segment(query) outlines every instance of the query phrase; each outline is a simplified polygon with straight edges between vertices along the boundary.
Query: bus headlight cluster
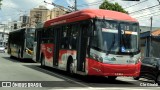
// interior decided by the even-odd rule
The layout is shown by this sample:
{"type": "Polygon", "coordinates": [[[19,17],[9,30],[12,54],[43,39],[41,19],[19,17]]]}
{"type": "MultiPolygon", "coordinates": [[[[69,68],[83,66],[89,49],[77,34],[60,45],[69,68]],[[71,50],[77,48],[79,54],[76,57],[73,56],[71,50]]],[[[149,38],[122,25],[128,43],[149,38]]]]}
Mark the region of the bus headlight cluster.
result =
{"type": "Polygon", "coordinates": [[[98,62],[103,62],[103,58],[100,56],[94,54],[93,57],[93,59],[100,61],[98,62]]]}
{"type": "Polygon", "coordinates": [[[31,55],[34,53],[30,50],[26,50],[27,53],[31,55]]]}
{"type": "Polygon", "coordinates": [[[139,63],[140,61],[141,63],[141,59],[143,58],[139,57],[136,61],[135,64],[139,63]]]}

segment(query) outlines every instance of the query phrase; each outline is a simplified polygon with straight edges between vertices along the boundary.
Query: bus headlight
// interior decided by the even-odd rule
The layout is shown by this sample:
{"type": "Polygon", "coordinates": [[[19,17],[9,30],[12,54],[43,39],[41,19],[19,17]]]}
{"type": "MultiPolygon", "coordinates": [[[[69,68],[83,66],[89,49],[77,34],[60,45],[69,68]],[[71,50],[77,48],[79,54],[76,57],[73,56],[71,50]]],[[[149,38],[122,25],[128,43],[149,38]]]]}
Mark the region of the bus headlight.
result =
{"type": "Polygon", "coordinates": [[[103,58],[101,56],[100,58],[99,56],[98,61],[103,62],[103,58]]]}
{"type": "Polygon", "coordinates": [[[32,55],[33,53],[34,52],[30,50],[26,50],[26,53],[32,55]]]}
{"type": "Polygon", "coordinates": [[[135,64],[139,63],[140,61],[141,63],[141,59],[143,58],[139,57],[136,61],[135,64]]]}
{"type": "Polygon", "coordinates": [[[93,60],[94,59],[100,62],[103,62],[103,58],[100,56],[94,54],[93,56],[93,60]]]}

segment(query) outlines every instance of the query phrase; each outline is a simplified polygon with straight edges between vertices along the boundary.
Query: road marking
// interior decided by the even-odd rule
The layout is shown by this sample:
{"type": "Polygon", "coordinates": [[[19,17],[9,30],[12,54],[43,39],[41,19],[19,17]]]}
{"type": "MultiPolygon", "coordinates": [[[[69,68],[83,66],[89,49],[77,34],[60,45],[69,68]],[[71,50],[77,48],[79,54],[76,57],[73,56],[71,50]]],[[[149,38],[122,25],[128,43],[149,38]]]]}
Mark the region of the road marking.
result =
{"type": "MultiPolygon", "coordinates": [[[[78,82],[73,80],[60,75],[61,74],[57,74],[53,72],[40,68],[41,69],[46,71],[44,72],[47,72],[55,75],[63,79],[65,79],[66,82],[67,80],[75,83],[86,87],[90,89],[94,87],[91,87],[82,83],[78,82]]],[[[73,90],[73,89],[72,88],[72,90],[73,90]]]]}
{"type": "Polygon", "coordinates": [[[95,88],[97,87],[93,88],[71,88],[67,87],[67,89],[61,88],[63,89],[58,88],[48,89],[51,90],[75,90],[73,89],[80,90],[159,90],[160,88],[158,87],[159,88],[152,87],[154,88],[145,87],[147,88],[143,87],[123,87],[125,88],[119,87],[114,88],[116,87],[111,87],[107,88],[109,87],[105,88],[95,88]]]}
{"type": "Polygon", "coordinates": [[[138,81],[136,80],[135,80],[131,77],[117,77],[116,80],[125,81],[138,81]]]}

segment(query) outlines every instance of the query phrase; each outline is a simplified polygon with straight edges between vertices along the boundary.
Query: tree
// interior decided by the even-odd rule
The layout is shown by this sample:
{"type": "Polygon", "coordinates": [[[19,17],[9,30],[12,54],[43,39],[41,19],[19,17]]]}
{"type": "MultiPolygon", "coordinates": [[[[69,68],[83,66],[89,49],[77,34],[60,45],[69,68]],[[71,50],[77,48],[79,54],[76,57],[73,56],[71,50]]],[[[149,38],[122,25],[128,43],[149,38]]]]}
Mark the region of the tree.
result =
{"type": "Polygon", "coordinates": [[[116,11],[125,13],[129,13],[123,9],[122,6],[121,6],[117,3],[111,3],[107,0],[103,0],[105,1],[99,6],[100,9],[104,9],[116,11]]]}
{"type": "Polygon", "coordinates": [[[1,4],[2,0],[0,0],[0,10],[1,8],[2,2],[1,4]]]}

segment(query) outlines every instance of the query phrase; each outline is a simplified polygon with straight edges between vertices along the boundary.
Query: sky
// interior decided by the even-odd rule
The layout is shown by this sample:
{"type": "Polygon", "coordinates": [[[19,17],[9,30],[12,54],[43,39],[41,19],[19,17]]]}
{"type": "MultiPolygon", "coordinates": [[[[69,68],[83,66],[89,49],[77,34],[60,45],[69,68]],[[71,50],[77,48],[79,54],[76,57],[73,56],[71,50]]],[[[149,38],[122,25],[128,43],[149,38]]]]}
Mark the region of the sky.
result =
{"type": "MultiPolygon", "coordinates": [[[[152,23],[153,27],[160,27],[160,6],[158,0],[149,0],[131,1],[113,0],[107,0],[111,2],[111,3],[115,3],[116,2],[120,4],[125,10],[129,12],[129,16],[130,15],[138,20],[141,26],[150,26],[151,22],[150,16],[151,17],[152,15],[153,19],[153,21],[152,23]],[[150,7],[154,5],[155,7],[152,8],[140,11],[141,12],[135,12],[135,11],[150,7]],[[139,3],[142,2],[144,3],[139,3]],[[157,5],[156,7],[155,5],[157,5]]],[[[44,5],[49,9],[51,9],[55,7],[49,4],[44,3],[44,0],[3,0],[2,3],[3,5],[1,6],[0,15],[0,23],[5,23],[20,19],[19,18],[19,16],[24,15],[29,15],[30,9],[32,9],[37,7],[40,5],[44,5]]],[[[96,8],[98,9],[100,4],[104,1],[102,0],[77,0],[77,6],[78,10],[84,9],[87,8],[96,8]]],[[[45,0],[45,1],[50,3],[54,2],[54,3],[68,8],[69,5],[70,7],[74,6],[74,0],[45,0]]]]}

